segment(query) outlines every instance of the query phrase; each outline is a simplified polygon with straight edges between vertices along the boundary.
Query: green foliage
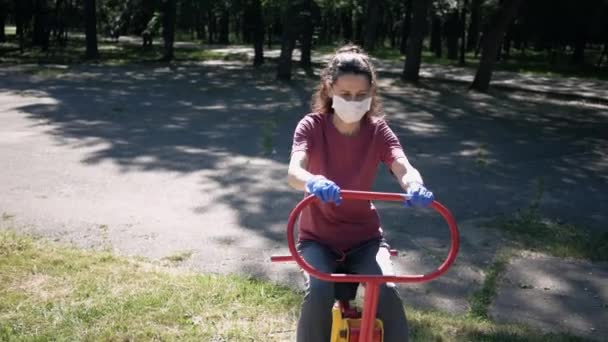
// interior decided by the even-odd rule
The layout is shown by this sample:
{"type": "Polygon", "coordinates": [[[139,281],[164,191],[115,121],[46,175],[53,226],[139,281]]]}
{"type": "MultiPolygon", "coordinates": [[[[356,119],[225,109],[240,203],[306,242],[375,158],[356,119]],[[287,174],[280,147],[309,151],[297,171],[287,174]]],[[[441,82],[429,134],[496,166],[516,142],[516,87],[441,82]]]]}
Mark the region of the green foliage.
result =
{"type": "Polygon", "coordinates": [[[540,205],[544,189],[544,181],[539,178],[535,195],[528,208],[520,210],[511,216],[502,216],[488,223],[488,227],[498,229],[507,233],[520,247],[536,251],[544,252],[559,257],[585,258],[595,261],[608,261],[608,233],[594,232],[570,224],[558,222],[543,217],[540,212],[540,205]]]}
{"type": "Polygon", "coordinates": [[[498,283],[500,277],[505,270],[510,257],[510,253],[506,251],[500,251],[497,255],[494,261],[489,268],[485,270],[485,276],[484,281],[480,289],[473,294],[471,298],[469,314],[470,317],[481,319],[488,319],[488,309],[495,296],[498,283]]]}

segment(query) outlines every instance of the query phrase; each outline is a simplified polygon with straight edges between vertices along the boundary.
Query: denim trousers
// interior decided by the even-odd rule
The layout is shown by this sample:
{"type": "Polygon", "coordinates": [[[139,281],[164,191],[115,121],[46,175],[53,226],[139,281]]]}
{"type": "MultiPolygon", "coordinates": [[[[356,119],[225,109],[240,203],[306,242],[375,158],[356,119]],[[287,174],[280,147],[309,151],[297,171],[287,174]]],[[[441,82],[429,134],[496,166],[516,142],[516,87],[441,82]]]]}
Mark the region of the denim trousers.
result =
{"type": "MultiPolygon", "coordinates": [[[[363,244],[342,255],[322,244],[314,241],[301,241],[298,247],[301,255],[311,266],[323,272],[332,273],[340,272],[367,275],[394,275],[389,249],[384,246],[381,239],[374,239],[363,244]]],[[[323,281],[307,275],[306,290],[297,327],[297,342],[329,342],[331,331],[331,310],[336,299],[335,288],[335,283],[323,281]]],[[[401,342],[408,341],[408,329],[404,307],[394,284],[381,284],[379,295],[377,317],[383,321],[384,331],[384,342],[401,342]]]]}

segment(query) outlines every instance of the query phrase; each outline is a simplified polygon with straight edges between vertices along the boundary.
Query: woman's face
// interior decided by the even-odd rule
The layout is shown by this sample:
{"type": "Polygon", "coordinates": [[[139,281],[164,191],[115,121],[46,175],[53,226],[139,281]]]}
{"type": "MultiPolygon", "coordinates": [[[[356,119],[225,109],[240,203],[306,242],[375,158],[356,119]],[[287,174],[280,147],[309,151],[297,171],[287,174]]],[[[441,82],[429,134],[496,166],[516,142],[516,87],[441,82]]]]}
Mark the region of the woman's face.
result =
{"type": "Polygon", "coordinates": [[[372,89],[368,77],[364,75],[352,74],[344,74],[337,79],[331,87],[329,96],[337,95],[348,101],[360,101],[372,96],[372,89]]]}

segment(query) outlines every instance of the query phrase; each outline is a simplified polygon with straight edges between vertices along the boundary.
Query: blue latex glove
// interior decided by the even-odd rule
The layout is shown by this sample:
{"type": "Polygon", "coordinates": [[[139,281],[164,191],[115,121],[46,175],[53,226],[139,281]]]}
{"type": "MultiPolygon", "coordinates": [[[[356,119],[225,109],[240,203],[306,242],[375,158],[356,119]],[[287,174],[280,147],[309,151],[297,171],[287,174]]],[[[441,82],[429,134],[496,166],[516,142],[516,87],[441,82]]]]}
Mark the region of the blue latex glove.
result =
{"type": "Polygon", "coordinates": [[[334,202],[339,205],[341,203],[340,192],[340,188],[332,181],[325,178],[321,176],[317,176],[312,178],[306,183],[305,187],[307,192],[314,195],[318,198],[324,203],[329,202],[334,202]]]}
{"type": "Polygon", "coordinates": [[[427,189],[421,184],[416,182],[408,183],[408,188],[406,194],[410,198],[404,202],[404,207],[428,207],[434,200],[434,196],[432,192],[427,189]]]}

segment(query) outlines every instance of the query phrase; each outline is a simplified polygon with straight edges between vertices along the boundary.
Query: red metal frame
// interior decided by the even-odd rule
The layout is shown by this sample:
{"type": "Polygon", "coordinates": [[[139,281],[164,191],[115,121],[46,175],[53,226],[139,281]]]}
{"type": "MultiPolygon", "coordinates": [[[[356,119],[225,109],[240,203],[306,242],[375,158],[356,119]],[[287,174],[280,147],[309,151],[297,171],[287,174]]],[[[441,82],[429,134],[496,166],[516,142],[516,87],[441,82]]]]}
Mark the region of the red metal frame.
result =
{"type": "MultiPolygon", "coordinates": [[[[449,227],[451,242],[447,258],[436,270],[430,273],[421,275],[392,276],[364,275],[326,273],[318,271],[305,261],[299,254],[296,247],[295,234],[295,224],[301,211],[317,199],[314,195],[310,195],[297,204],[290,214],[287,226],[287,237],[290,256],[271,256],[271,262],[278,262],[294,261],[305,271],[318,279],[333,282],[365,283],[365,296],[362,314],[361,331],[359,342],[365,342],[372,341],[374,323],[376,314],[380,284],[389,282],[398,283],[417,283],[426,282],[436,278],[446,272],[456,259],[459,247],[459,234],[455,220],[447,208],[435,200],[431,205],[446,221],[449,227]]],[[[368,192],[361,191],[341,190],[342,199],[391,201],[404,202],[407,198],[406,194],[394,193],[368,192]]],[[[391,252],[392,256],[396,254],[395,250],[391,252]]]]}

